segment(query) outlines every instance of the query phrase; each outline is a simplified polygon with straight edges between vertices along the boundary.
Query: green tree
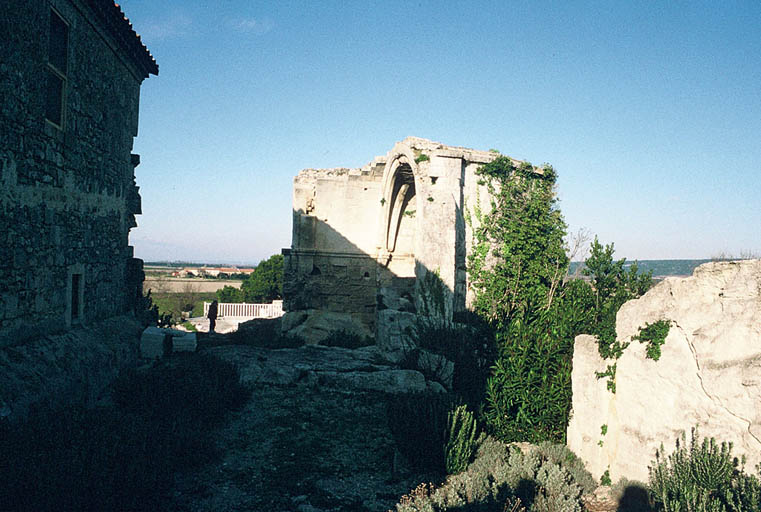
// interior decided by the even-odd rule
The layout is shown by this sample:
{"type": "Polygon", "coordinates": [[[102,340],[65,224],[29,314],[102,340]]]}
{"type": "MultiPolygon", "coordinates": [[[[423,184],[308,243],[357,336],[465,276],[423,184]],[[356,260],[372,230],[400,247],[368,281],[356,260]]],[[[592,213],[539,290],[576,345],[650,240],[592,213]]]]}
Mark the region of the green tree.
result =
{"type": "Polygon", "coordinates": [[[629,300],[637,298],[646,292],[653,285],[652,272],[640,273],[636,262],[632,263],[627,271],[625,267],[626,259],[613,260],[614,244],[602,245],[596,236],[591,246],[590,255],[585,262],[583,274],[589,277],[595,294],[595,302],[594,313],[588,333],[595,334],[598,338],[600,355],[605,358],[619,358],[626,346],[616,340],[615,324],[617,312],[623,304],[629,300]]]}
{"type": "Polygon", "coordinates": [[[566,226],[556,203],[555,191],[556,173],[550,165],[537,168],[526,162],[518,166],[508,157],[501,156],[478,169],[481,184],[486,185],[490,200],[490,211],[485,213],[476,204],[474,234],[475,244],[469,259],[469,273],[472,285],[476,291],[475,310],[499,329],[505,329],[515,316],[522,316],[533,310],[549,308],[567,271],[568,263],[563,240],[566,233],[566,226]]]}
{"type": "Polygon", "coordinates": [[[569,263],[563,239],[566,233],[566,225],[558,208],[555,194],[556,174],[550,165],[537,168],[527,163],[517,165],[508,157],[501,156],[477,170],[481,185],[487,186],[490,202],[488,212],[481,211],[479,203],[475,206],[474,248],[469,259],[469,274],[476,293],[474,309],[494,327],[498,356],[487,384],[484,414],[490,431],[504,441],[563,440],[570,408],[570,370],[574,331],[588,324],[591,293],[587,284],[563,285],[569,263]]]}
{"type": "Polygon", "coordinates": [[[245,301],[244,293],[239,289],[232,286],[227,285],[221,289],[217,290],[216,295],[217,300],[222,303],[241,303],[245,301]]]}
{"type": "Polygon", "coordinates": [[[255,269],[250,275],[247,280],[242,283],[241,290],[246,302],[253,303],[270,302],[277,299],[282,299],[283,281],[283,258],[282,254],[276,254],[265,260],[261,261],[255,269]]]}

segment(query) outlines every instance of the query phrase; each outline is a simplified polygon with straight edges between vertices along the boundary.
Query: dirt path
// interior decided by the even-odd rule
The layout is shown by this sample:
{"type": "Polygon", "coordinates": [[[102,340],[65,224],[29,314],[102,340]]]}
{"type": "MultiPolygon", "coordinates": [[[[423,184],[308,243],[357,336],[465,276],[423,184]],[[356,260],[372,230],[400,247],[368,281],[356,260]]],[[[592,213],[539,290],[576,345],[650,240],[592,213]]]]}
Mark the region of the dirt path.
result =
{"type": "Polygon", "coordinates": [[[423,477],[405,473],[403,478],[393,474],[394,444],[386,420],[384,395],[370,392],[347,392],[336,390],[314,390],[304,387],[257,386],[244,410],[233,414],[227,423],[218,433],[216,443],[222,454],[216,463],[177,476],[173,511],[294,511],[309,512],[332,511],[384,511],[392,508],[402,495],[418,484],[423,477]]]}

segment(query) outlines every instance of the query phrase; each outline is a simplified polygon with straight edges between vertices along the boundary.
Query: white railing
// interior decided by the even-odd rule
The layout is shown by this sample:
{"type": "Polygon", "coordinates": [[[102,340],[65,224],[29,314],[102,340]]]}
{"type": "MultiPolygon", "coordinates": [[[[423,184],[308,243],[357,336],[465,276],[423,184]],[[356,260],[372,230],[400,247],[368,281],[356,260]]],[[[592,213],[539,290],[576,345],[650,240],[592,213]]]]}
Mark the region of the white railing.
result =
{"type": "MultiPolygon", "coordinates": [[[[284,313],[282,300],[277,300],[270,304],[233,303],[218,303],[218,317],[261,318],[274,318],[282,316],[284,313]]],[[[208,310],[211,303],[204,301],[204,317],[208,316],[208,310]]]]}

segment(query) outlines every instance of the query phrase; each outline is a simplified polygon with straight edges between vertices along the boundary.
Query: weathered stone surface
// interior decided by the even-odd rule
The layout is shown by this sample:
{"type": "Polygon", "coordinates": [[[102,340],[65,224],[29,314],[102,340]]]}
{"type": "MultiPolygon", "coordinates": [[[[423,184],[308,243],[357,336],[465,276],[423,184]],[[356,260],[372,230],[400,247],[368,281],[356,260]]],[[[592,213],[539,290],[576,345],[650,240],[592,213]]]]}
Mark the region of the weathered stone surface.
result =
{"type": "Polygon", "coordinates": [[[410,335],[416,323],[416,314],[404,312],[389,309],[378,311],[377,315],[378,319],[376,327],[376,344],[380,350],[392,357],[395,353],[399,358],[405,352],[415,347],[410,335]]]}
{"type": "Polygon", "coordinates": [[[386,155],[377,157],[360,169],[304,169],[294,179],[292,245],[284,251],[284,297],[286,311],[327,311],[349,313],[371,331],[375,331],[376,310],[422,311],[420,283],[434,274],[443,291],[438,305],[445,319],[451,319],[454,312],[464,311],[473,294],[466,285],[466,262],[472,226],[464,220],[478,204],[487,204],[488,190],[476,174],[477,168],[497,157],[497,153],[450,146],[417,137],[408,137],[394,145],[386,155]]]}
{"type": "Polygon", "coordinates": [[[447,388],[451,389],[454,373],[454,363],[446,359],[443,355],[437,354],[424,350],[419,350],[417,360],[417,369],[426,375],[435,376],[435,380],[442,384],[447,388]]]}
{"type": "Polygon", "coordinates": [[[285,333],[303,338],[308,343],[317,343],[328,337],[332,332],[343,331],[370,338],[373,334],[361,323],[356,320],[351,314],[317,310],[287,312],[282,319],[282,329],[285,333]]]}
{"type": "Polygon", "coordinates": [[[168,330],[152,326],[145,329],[142,334],[140,340],[140,354],[142,358],[154,360],[155,359],[159,359],[163,357],[167,348],[171,335],[167,332],[168,330]]]}
{"type": "Polygon", "coordinates": [[[418,393],[427,391],[426,380],[420,372],[412,370],[394,370],[390,369],[370,372],[365,371],[349,372],[318,372],[319,384],[337,388],[346,388],[356,390],[380,391],[393,394],[404,393],[418,393]]]}
{"type": "Polygon", "coordinates": [[[357,391],[380,391],[388,393],[421,392],[428,388],[425,377],[419,372],[412,370],[402,370],[386,364],[383,354],[374,346],[354,350],[337,347],[325,347],[317,345],[308,345],[302,348],[273,350],[246,346],[222,346],[206,349],[206,351],[233,363],[240,368],[242,381],[254,384],[299,385],[321,388],[333,388],[357,391]]]}
{"type": "Polygon", "coordinates": [[[107,2],[94,3],[84,10],[79,2],[64,0],[53,3],[11,0],[3,1],[3,42],[0,46],[0,99],[0,245],[0,346],[11,346],[49,334],[58,334],[71,327],[134,311],[141,295],[142,261],[135,259],[127,237],[141,208],[134,170],[140,159],[131,153],[134,137],[137,133],[140,84],[148,72],[157,73],[156,63],[135,37],[130,24],[107,2]],[[63,50],[66,56],[59,95],[51,87],[58,78],[48,63],[51,21],[60,18],[67,28],[63,50]],[[150,60],[150,71],[141,67],[150,60]]]}
{"type": "Polygon", "coordinates": [[[18,418],[24,415],[31,404],[43,400],[52,400],[59,404],[70,402],[92,404],[98,400],[121,370],[138,365],[138,347],[142,326],[133,317],[121,316],[94,323],[87,327],[75,328],[64,334],[41,337],[17,346],[0,348],[0,417],[7,416],[18,418]]]}
{"type": "Polygon", "coordinates": [[[172,336],[172,352],[195,352],[197,348],[197,337],[195,332],[189,332],[179,336],[172,336]]]}
{"type": "Polygon", "coordinates": [[[609,467],[613,480],[623,477],[647,481],[647,468],[661,442],[670,452],[679,433],[697,425],[701,435],[733,442],[735,455],[747,455],[749,468],[761,462],[761,293],[761,260],[701,264],[690,278],[667,278],[639,299],[626,303],[617,315],[617,334],[619,341],[629,341],[646,324],[662,319],[670,320],[672,325],[658,362],[646,358],[646,345],[634,340],[617,363],[615,395],[605,391],[604,381],[595,380],[594,371],[602,371],[607,363],[600,360],[591,337],[579,336],[576,340],[573,364],[573,414],[568,430],[568,446],[582,458],[593,475],[598,476],[609,467]],[[601,435],[601,425],[607,425],[607,435],[601,435]]]}

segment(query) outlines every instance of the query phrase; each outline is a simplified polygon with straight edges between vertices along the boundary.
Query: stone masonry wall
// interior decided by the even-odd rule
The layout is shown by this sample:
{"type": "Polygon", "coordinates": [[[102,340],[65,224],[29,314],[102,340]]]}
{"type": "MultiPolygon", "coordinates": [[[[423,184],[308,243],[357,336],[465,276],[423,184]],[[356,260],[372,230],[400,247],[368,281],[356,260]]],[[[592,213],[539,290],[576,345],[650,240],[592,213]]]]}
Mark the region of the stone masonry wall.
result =
{"type": "Polygon", "coordinates": [[[451,318],[453,313],[466,309],[470,292],[467,283],[466,264],[471,228],[466,220],[480,201],[485,208],[489,205],[486,188],[479,184],[475,172],[479,166],[495,158],[496,154],[464,148],[447,146],[428,140],[409,137],[394,146],[385,156],[377,157],[360,169],[305,169],[294,178],[292,247],[285,250],[284,306],[287,312],[308,311],[326,311],[350,315],[372,331],[375,321],[378,294],[385,288],[392,288],[394,293],[418,304],[420,300],[419,282],[429,273],[434,273],[445,288],[445,315],[451,318]]]}
{"type": "Polygon", "coordinates": [[[82,323],[129,311],[136,294],[133,289],[140,267],[133,259],[127,236],[140,209],[133,168],[138,159],[131,155],[133,137],[137,134],[139,90],[142,79],[118,52],[112,40],[85,17],[80,3],[67,0],[40,1],[10,0],[4,3],[0,24],[0,150],[0,266],[0,346],[20,343],[29,338],[66,329],[70,322],[71,273],[83,275],[82,323]],[[63,130],[45,120],[49,17],[52,5],[68,24],[68,57],[63,130]]]}

